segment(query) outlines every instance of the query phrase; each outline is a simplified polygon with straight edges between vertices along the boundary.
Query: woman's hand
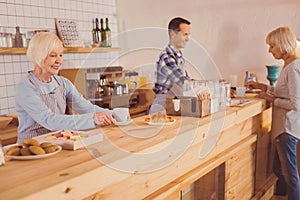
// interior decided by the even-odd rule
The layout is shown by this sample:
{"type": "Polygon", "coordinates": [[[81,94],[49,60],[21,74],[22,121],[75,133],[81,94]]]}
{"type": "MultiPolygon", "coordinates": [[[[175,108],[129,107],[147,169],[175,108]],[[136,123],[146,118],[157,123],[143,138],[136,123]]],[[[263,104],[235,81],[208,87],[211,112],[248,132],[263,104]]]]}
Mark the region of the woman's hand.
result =
{"type": "Polygon", "coordinates": [[[266,84],[260,83],[253,81],[248,81],[250,82],[246,82],[245,85],[247,88],[252,89],[259,89],[263,91],[264,92],[266,92],[268,88],[268,86],[266,84]]]}
{"type": "Polygon", "coordinates": [[[273,103],[275,98],[271,95],[265,92],[261,92],[257,95],[256,96],[256,97],[264,99],[268,101],[269,102],[273,103]]]}
{"type": "Polygon", "coordinates": [[[115,120],[109,113],[105,112],[96,112],[94,116],[94,120],[95,124],[103,126],[113,125],[117,122],[115,120]]]}

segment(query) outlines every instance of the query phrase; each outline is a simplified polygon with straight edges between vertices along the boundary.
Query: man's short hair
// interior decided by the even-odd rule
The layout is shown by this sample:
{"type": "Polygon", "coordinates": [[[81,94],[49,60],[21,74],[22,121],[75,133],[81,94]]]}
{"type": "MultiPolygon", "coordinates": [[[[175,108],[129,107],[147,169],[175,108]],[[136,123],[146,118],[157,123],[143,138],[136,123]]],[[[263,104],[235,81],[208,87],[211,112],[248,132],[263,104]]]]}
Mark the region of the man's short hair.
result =
{"type": "Polygon", "coordinates": [[[170,21],[168,27],[169,33],[170,35],[170,31],[172,31],[179,32],[180,30],[180,24],[183,24],[181,23],[189,25],[192,24],[187,20],[180,17],[175,17],[177,18],[174,18],[170,21]]]}

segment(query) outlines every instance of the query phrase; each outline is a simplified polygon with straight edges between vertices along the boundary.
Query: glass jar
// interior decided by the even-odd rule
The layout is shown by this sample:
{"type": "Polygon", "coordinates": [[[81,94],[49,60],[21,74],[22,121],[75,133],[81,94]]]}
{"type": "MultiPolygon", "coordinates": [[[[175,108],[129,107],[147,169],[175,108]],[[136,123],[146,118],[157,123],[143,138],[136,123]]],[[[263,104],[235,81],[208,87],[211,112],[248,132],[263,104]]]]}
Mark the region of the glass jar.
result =
{"type": "Polygon", "coordinates": [[[7,43],[5,33],[1,32],[0,33],[0,47],[7,47],[7,43]]]}
{"type": "Polygon", "coordinates": [[[12,33],[7,33],[5,34],[6,38],[5,36],[6,39],[7,47],[12,48],[13,46],[13,40],[12,33]]]}
{"type": "Polygon", "coordinates": [[[21,34],[22,43],[22,47],[27,47],[27,41],[26,34],[21,34]]]}
{"type": "Polygon", "coordinates": [[[132,71],[128,71],[130,72],[125,73],[125,84],[127,84],[129,89],[129,90],[133,90],[136,89],[138,81],[138,72],[132,71]]]}

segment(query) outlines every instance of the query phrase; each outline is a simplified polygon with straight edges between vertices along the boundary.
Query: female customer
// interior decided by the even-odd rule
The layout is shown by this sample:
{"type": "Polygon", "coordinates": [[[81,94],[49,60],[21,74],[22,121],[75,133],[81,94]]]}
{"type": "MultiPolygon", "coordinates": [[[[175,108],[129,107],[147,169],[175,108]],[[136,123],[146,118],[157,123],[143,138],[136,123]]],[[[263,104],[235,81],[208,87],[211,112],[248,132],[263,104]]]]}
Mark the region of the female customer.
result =
{"type": "Polygon", "coordinates": [[[18,143],[26,139],[47,133],[51,131],[63,129],[78,130],[93,128],[97,125],[108,125],[116,123],[111,115],[110,111],[101,108],[92,104],[82,96],[68,79],[57,75],[63,62],[62,53],[63,55],[63,45],[59,38],[54,34],[50,33],[37,33],[31,40],[27,52],[28,59],[34,64],[34,69],[28,73],[20,83],[16,87],[16,109],[19,118],[18,137],[18,143]],[[79,114],[73,115],[65,115],[67,105],[79,114]]]}
{"type": "Polygon", "coordinates": [[[296,147],[300,137],[300,60],[296,54],[297,41],[295,36],[289,27],[281,27],[269,33],[266,39],[266,42],[269,46],[269,51],[275,59],[283,59],[284,64],[275,87],[268,86],[264,84],[260,83],[251,82],[245,85],[251,88],[261,89],[261,93],[257,97],[263,98],[272,103],[273,108],[272,113],[272,136],[275,140],[275,154],[273,170],[278,178],[275,195],[285,196],[287,194],[289,200],[299,200],[300,198],[299,179],[296,152],[296,147]]]}

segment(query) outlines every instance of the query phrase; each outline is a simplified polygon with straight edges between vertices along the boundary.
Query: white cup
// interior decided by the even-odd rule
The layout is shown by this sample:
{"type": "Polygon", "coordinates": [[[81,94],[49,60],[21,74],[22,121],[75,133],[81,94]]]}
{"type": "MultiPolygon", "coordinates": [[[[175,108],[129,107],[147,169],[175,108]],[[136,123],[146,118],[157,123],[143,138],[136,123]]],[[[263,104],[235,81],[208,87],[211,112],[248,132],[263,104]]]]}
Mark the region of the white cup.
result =
{"type": "Polygon", "coordinates": [[[246,87],[242,87],[244,86],[240,87],[236,87],[236,97],[245,97],[246,95],[246,87]]]}
{"type": "Polygon", "coordinates": [[[113,110],[113,114],[112,114],[114,118],[115,118],[117,122],[124,122],[129,120],[130,119],[129,108],[114,108],[113,110]]]}
{"type": "Polygon", "coordinates": [[[180,107],[180,99],[174,99],[172,100],[174,105],[174,109],[176,112],[179,111],[180,107]]]}

